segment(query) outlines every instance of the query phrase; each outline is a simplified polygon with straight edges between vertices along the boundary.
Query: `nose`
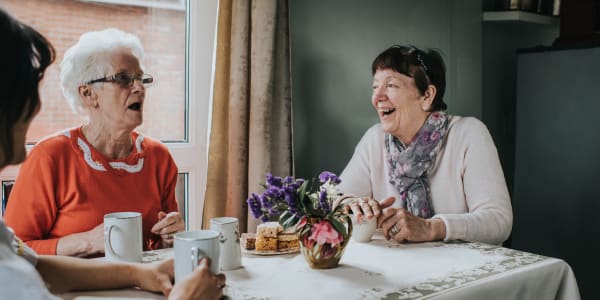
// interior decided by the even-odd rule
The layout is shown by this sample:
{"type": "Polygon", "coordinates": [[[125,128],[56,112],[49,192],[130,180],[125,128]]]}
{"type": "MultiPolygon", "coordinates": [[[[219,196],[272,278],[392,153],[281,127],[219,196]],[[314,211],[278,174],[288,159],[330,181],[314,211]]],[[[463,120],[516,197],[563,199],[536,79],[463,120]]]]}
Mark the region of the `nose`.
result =
{"type": "Polygon", "coordinates": [[[385,100],[385,91],[383,86],[380,86],[373,89],[373,99],[374,101],[378,101],[385,100]]]}
{"type": "Polygon", "coordinates": [[[132,88],[134,93],[136,92],[140,92],[145,90],[145,86],[144,88],[141,78],[139,79],[138,80],[137,78],[133,80],[132,88]]]}

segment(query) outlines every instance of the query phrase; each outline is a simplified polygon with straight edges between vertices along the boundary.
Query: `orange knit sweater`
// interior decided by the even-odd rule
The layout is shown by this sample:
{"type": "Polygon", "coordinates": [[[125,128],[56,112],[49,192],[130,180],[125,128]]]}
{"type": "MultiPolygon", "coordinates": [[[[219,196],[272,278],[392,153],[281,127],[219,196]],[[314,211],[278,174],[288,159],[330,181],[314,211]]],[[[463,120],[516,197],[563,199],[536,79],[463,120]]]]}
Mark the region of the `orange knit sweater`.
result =
{"type": "Polygon", "coordinates": [[[166,147],[158,141],[144,137],[133,131],[132,138],[136,143],[130,156],[120,160],[109,160],[93,148],[87,141],[81,132],[81,128],[76,128],[58,135],[42,140],[34,147],[21,168],[10,195],[5,214],[5,223],[14,229],[16,235],[24,241],[39,254],[55,255],[58,239],[63,236],[90,230],[102,223],[104,214],[122,211],[136,211],[142,213],[144,250],[158,248],[160,238],[149,231],[157,221],[159,211],[169,212],[178,210],[175,194],[175,187],[177,179],[177,168],[166,147]]]}

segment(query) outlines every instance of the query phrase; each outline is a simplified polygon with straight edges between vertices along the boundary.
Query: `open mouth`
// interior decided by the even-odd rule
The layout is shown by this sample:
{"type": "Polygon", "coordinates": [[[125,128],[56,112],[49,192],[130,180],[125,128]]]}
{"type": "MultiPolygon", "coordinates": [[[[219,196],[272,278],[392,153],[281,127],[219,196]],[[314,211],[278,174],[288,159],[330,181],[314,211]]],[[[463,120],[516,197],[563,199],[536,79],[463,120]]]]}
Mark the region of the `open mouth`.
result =
{"type": "Polygon", "coordinates": [[[136,111],[141,111],[142,106],[141,103],[134,103],[130,105],[129,104],[128,109],[136,111]]]}
{"type": "Polygon", "coordinates": [[[394,108],[386,108],[384,109],[379,109],[379,112],[383,115],[381,116],[386,116],[391,114],[397,110],[394,108]]]}

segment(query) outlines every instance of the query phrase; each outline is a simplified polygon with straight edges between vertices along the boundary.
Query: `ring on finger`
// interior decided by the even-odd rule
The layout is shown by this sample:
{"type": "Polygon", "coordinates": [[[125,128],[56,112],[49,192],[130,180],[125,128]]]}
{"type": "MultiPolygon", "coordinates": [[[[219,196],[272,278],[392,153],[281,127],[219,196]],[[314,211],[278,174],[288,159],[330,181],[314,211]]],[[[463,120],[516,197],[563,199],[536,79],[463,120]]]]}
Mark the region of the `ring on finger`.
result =
{"type": "Polygon", "coordinates": [[[392,228],[389,231],[392,236],[396,236],[394,235],[398,234],[399,230],[396,224],[394,224],[392,228]]]}

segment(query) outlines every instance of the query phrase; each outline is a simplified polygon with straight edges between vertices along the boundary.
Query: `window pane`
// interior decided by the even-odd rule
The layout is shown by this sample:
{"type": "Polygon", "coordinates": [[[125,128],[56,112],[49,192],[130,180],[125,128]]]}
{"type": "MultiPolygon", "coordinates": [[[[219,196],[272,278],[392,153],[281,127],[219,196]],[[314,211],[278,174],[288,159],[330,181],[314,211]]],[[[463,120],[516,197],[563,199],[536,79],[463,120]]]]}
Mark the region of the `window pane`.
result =
{"type": "Polygon", "coordinates": [[[188,178],[187,173],[179,173],[176,186],[175,193],[179,208],[179,213],[183,218],[186,225],[186,229],[189,228],[188,219],[188,213],[187,215],[188,209],[187,201],[188,189],[188,178]]]}
{"type": "Polygon", "coordinates": [[[32,144],[45,136],[67,128],[77,126],[85,122],[85,116],[79,116],[72,112],[63,97],[60,86],[60,70],[59,65],[65,51],[74,44],[82,33],[112,27],[137,35],[145,48],[145,58],[143,62],[146,73],[153,75],[155,79],[153,86],[147,90],[144,111],[144,123],[137,129],[149,136],[165,141],[187,141],[186,130],[185,69],[185,52],[186,14],[184,1],[178,0],[163,1],[115,0],[107,1],[121,4],[102,3],[79,1],[23,0],[3,0],[3,6],[9,13],[43,33],[57,49],[57,60],[48,70],[41,87],[42,103],[42,110],[33,122],[29,131],[27,141],[32,144]],[[169,8],[149,7],[154,5],[161,6],[165,3],[169,4],[169,8]],[[127,4],[146,5],[137,6],[127,4]]]}

